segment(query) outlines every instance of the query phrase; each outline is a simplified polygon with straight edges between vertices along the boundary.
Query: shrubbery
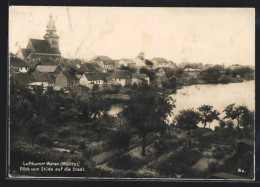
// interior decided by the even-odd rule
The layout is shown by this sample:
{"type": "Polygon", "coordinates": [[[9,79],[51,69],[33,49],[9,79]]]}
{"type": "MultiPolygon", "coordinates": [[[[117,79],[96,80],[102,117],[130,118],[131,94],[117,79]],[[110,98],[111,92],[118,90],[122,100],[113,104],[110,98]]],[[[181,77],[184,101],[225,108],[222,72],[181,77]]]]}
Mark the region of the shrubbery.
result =
{"type": "Polygon", "coordinates": [[[40,134],[40,135],[36,137],[35,142],[40,145],[48,147],[51,147],[53,144],[53,140],[48,136],[44,134],[40,134]]]}

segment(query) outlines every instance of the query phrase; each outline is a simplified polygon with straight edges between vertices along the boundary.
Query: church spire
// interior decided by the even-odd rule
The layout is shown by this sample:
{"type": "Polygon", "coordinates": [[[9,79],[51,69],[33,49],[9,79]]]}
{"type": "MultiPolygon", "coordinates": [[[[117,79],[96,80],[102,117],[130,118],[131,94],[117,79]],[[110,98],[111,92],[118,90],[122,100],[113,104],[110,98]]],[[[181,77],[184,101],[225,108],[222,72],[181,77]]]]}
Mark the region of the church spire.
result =
{"type": "Polygon", "coordinates": [[[44,35],[44,39],[47,40],[50,45],[51,48],[55,48],[59,49],[59,37],[56,33],[56,28],[54,20],[52,17],[52,15],[50,14],[46,29],[46,34],[44,35]]]}
{"type": "Polygon", "coordinates": [[[55,23],[53,19],[51,13],[49,16],[49,20],[47,24],[46,31],[56,31],[56,28],[55,23]]]}

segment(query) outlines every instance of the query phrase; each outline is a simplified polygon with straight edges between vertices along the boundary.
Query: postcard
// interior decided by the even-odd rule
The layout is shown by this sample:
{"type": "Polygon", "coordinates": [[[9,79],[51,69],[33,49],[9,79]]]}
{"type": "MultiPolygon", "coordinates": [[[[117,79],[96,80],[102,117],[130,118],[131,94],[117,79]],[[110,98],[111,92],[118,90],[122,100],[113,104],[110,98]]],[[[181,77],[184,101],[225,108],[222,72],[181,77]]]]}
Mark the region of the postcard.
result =
{"type": "Polygon", "coordinates": [[[37,6],[9,6],[9,81],[8,166],[8,175],[9,179],[32,178],[65,179],[148,180],[229,180],[254,181],[255,175],[255,8],[185,8],[163,7],[109,7],[37,6]]]}

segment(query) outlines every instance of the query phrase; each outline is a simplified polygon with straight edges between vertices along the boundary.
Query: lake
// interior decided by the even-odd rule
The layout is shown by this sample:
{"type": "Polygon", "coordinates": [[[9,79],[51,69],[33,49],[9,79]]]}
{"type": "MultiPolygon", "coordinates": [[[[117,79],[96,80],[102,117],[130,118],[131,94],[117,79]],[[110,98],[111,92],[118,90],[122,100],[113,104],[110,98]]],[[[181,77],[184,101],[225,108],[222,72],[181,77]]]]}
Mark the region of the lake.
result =
{"type": "MultiPolygon", "coordinates": [[[[255,80],[238,83],[220,84],[207,84],[197,85],[185,86],[181,89],[178,89],[176,93],[171,95],[173,99],[177,99],[175,103],[176,107],[173,111],[174,116],[168,118],[169,122],[172,122],[174,118],[179,112],[180,110],[192,108],[195,109],[204,104],[212,105],[214,109],[219,110],[217,111],[222,112],[220,116],[221,118],[225,115],[223,112],[224,108],[228,105],[234,103],[237,105],[243,105],[247,106],[250,110],[255,111],[255,80]]],[[[113,105],[110,110],[108,114],[115,115],[122,111],[122,105],[113,105]]],[[[213,121],[213,122],[210,126],[213,130],[217,124],[218,126],[218,121],[213,121]]],[[[198,125],[201,126],[201,124],[198,125]]]]}
{"type": "MultiPolygon", "coordinates": [[[[224,108],[228,105],[234,103],[237,105],[243,105],[247,106],[250,110],[255,111],[255,80],[238,83],[220,84],[209,84],[197,85],[185,86],[181,89],[178,89],[176,93],[171,95],[173,99],[176,99],[175,105],[177,107],[173,110],[174,116],[181,110],[185,109],[194,108],[195,109],[204,104],[208,105],[212,105],[214,109],[219,110],[217,111],[222,112],[220,116],[221,118],[225,115],[223,112],[224,108]]],[[[210,125],[212,129],[217,125],[216,121],[210,125]]],[[[171,122],[174,117],[171,117],[170,120],[171,122]]]]}

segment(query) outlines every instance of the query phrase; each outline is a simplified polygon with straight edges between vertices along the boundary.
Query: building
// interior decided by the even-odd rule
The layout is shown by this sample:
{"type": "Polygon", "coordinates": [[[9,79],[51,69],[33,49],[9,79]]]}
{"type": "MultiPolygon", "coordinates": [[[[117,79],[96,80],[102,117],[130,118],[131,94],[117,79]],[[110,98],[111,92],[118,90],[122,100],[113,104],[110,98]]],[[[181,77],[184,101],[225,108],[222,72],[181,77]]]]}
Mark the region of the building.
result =
{"type": "Polygon", "coordinates": [[[136,85],[138,86],[142,84],[150,84],[150,80],[148,76],[145,74],[132,73],[131,76],[131,85],[137,84],[136,85]]]}
{"type": "Polygon", "coordinates": [[[60,71],[60,72],[57,76],[55,82],[55,86],[58,87],[69,87],[78,86],[79,84],[79,79],[78,79],[73,71],[60,71]]]}
{"type": "Polygon", "coordinates": [[[171,65],[170,64],[166,59],[158,57],[153,57],[155,58],[151,59],[151,61],[153,64],[153,68],[167,67],[171,65]]]}
{"type": "Polygon", "coordinates": [[[35,72],[49,73],[47,74],[52,75],[55,77],[58,75],[61,70],[62,69],[58,66],[53,65],[49,66],[46,66],[38,65],[36,68],[35,72]]]}
{"type": "Polygon", "coordinates": [[[162,77],[169,78],[174,76],[174,72],[173,69],[165,67],[161,68],[159,68],[156,70],[156,74],[158,77],[162,77]]]}
{"type": "Polygon", "coordinates": [[[10,71],[16,73],[27,73],[28,71],[28,65],[22,60],[16,57],[10,57],[10,71]]]}
{"type": "Polygon", "coordinates": [[[59,50],[59,37],[56,33],[56,28],[55,23],[51,15],[50,14],[49,20],[47,24],[46,30],[46,34],[44,35],[43,40],[41,39],[29,39],[28,43],[26,48],[20,48],[17,53],[16,56],[22,59],[24,59],[29,60],[34,58],[43,57],[60,58],[61,54],[59,50]]]}
{"type": "Polygon", "coordinates": [[[137,55],[137,57],[132,60],[135,64],[138,70],[139,69],[142,67],[145,67],[146,65],[145,61],[144,54],[145,53],[141,52],[137,55]]]}
{"type": "Polygon", "coordinates": [[[131,73],[128,71],[120,70],[118,70],[116,71],[111,74],[111,78],[113,79],[113,83],[115,84],[119,84],[123,86],[128,85],[132,84],[131,83],[131,73]]]}
{"type": "Polygon", "coordinates": [[[19,85],[26,86],[31,83],[35,81],[33,77],[30,75],[26,73],[16,73],[10,76],[10,81],[14,84],[19,85]]]}
{"type": "Polygon", "coordinates": [[[93,63],[94,62],[98,64],[104,71],[105,72],[112,70],[116,69],[115,68],[115,61],[110,58],[111,57],[103,56],[96,56],[89,62],[93,63]]]}
{"type": "Polygon", "coordinates": [[[190,78],[198,78],[199,73],[200,75],[200,70],[199,69],[189,68],[185,68],[184,71],[184,76],[188,76],[190,78]]]}
{"type": "Polygon", "coordinates": [[[45,72],[32,72],[31,75],[33,77],[33,81],[29,84],[28,85],[29,88],[33,88],[39,86],[43,86],[44,90],[46,90],[48,86],[49,87],[53,87],[55,83],[55,79],[49,74],[45,72]]]}
{"type": "Polygon", "coordinates": [[[78,70],[79,71],[83,73],[89,72],[93,72],[91,73],[95,72],[99,72],[95,67],[93,64],[89,63],[85,63],[83,64],[82,64],[78,70]]]}
{"type": "Polygon", "coordinates": [[[79,82],[80,85],[85,86],[91,89],[92,89],[94,84],[100,85],[105,83],[106,81],[106,77],[108,76],[104,73],[100,73],[97,72],[93,73],[84,73],[80,79],[79,82]]]}

